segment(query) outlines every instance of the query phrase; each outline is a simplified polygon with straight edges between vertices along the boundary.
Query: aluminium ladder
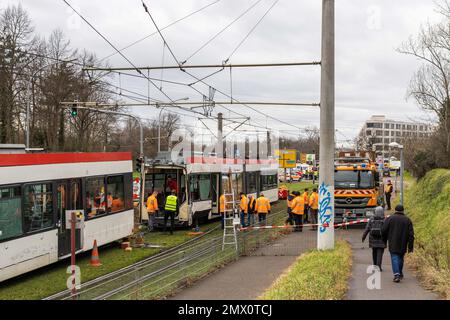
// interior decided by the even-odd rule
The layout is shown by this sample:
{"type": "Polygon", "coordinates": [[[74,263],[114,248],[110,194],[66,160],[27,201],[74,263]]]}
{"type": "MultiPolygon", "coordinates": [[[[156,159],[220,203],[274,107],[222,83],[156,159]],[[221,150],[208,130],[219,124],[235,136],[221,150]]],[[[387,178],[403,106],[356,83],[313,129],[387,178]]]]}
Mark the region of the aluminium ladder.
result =
{"type": "Polygon", "coordinates": [[[234,222],[234,217],[236,204],[235,199],[234,192],[230,193],[224,194],[225,199],[224,204],[224,231],[223,235],[222,252],[226,245],[234,245],[237,253],[238,248],[236,228],[234,222]]]}

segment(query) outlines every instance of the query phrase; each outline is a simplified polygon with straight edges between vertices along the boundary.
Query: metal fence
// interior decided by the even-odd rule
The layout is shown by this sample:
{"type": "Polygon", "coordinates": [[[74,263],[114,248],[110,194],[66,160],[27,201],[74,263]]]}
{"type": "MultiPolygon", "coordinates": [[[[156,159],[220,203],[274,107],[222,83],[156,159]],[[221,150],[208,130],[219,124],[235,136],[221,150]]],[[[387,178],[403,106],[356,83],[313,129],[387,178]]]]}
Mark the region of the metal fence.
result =
{"type": "MultiPolygon", "coordinates": [[[[303,232],[294,232],[289,229],[271,229],[239,231],[238,236],[238,252],[233,245],[226,246],[222,251],[222,236],[215,234],[192,240],[180,246],[144,260],[138,263],[95,280],[83,286],[74,297],[69,294],[55,295],[53,299],[103,300],[107,299],[124,300],[159,299],[173,294],[176,290],[189,285],[200,278],[241,256],[256,255],[299,255],[308,250],[315,248],[316,244],[317,233],[305,229],[303,232]]],[[[268,215],[266,225],[283,225],[287,216],[284,210],[268,215]]]]}

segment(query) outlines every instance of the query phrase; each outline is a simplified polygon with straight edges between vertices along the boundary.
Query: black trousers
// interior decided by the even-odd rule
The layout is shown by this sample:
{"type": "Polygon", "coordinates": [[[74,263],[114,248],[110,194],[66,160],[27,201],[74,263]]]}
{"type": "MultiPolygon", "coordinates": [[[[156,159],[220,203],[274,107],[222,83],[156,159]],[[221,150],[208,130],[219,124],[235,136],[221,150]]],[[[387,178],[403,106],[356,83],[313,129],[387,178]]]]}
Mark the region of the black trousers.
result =
{"type": "Polygon", "coordinates": [[[303,215],[293,214],[293,217],[295,222],[295,226],[294,231],[298,231],[302,232],[303,226],[303,215]]]}
{"type": "Polygon", "coordinates": [[[170,215],[171,222],[170,227],[170,234],[173,234],[174,219],[175,215],[176,212],[174,211],[165,210],[164,221],[164,232],[166,231],[167,227],[167,221],[170,215]]]}
{"type": "Polygon", "coordinates": [[[391,194],[389,193],[385,193],[387,206],[389,211],[390,209],[391,211],[391,194]]]}
{"type": "Polygon", "coordinates": [[[373,265],[377,265],[380,269],[381,271],[382,269],[381,264],[382,266],[382,260],[384,252],[384,248],[372,248],[373,265]]]}

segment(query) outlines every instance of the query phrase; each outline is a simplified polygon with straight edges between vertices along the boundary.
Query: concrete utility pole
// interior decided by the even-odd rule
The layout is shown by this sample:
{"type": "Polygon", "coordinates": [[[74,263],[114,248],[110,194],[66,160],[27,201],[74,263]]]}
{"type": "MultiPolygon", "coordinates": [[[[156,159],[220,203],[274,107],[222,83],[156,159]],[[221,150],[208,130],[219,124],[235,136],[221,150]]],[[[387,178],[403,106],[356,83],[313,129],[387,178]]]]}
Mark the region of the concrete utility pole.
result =
{"type": "Polygon", "coordinates": [[[223,149],[224,151],[223,144],[223,115],[222,113],[218,113],[218,130],[217,139],[216,150],[217,158],[223,158],[223,149]]]}
{"type": "Polygon", "coordinates": [[[334,249],[334,163],[335,143],[334,139],[335,125],[335,24],[335,0],[322,0],[322,47],[321,92],[320,133],[320,161],[319,184],[319,202],[318,223],[320,224],[318,228],[318,250],[334,249]],[[325,223],[327,227],[322,226],[325,223]]]}

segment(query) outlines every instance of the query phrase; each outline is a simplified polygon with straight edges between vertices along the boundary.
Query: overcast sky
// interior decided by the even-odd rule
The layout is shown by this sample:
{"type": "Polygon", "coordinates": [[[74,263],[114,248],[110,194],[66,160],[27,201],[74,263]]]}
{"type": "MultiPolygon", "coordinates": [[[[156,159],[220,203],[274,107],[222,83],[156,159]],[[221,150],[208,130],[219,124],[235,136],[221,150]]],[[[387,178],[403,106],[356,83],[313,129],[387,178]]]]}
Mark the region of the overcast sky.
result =
{"type": "MultiPolygon", "coordinates": [[[[421,23],[437,21],[439,17],[434,11],[433,0],[336,0],[336,124],[338,140],[352,139],[358,132],[364,121],[374,114],[383,114],[396,120],[423,119],[428,116],[420,111],[412,99],[406,100],[407,87],[413,73],[419,66],[418,61],[395,51],[409,36],[417,34],[421,23]]],[[[280,0],[231,58],[229,63],[250,63],[320,61],[321,0],[280,0]]],[[[241,101],[252,101],[317,103],[320,99],[320,66],[303,66],[283,68],[233,69],[232,74],[233,97],[241,101]]],[[[121,48],[154,32],[155,28],[143,9],[140,0],[68,0],[74,7],[115,45],[121,48]]],[[[85,23],[76,18],[72,10],[61,0],[1,0],[0,9],[12,4],[21,3],[32,19],[37,33],[46,38],[56,28],[63,30],[74,48],[90,50],[102,59],[115,51],[85,23]]],[[[162,31],[178,61],[183,61],[220,30],[240,15],[258,0],[220,0],[204,10],[162,31]]],[[[256,6],[212,42],[186,62],[186,64],[221,64],[275,1],[261,0],[256,6]]],[[[146,0],[149,10],[160,28],[186,15],[215,1],[211,0],[146,0]]],[[[319,109],[311,107],[268,107],[256,106],[258,110],[299,127],[319,126],[319,109]]],[[[155,35],[123,52],[137,66],[159,65],[163,63],[163,43],[160,37],[155,35]]],[[[280,130],[294,130],[289,134],[299,134],[297,129],[255,113],[244,106],[234,105],[229,108],[252,118],[250,122],[280,130]]],[[[202,101],[201,96],[188,87],[163,84],[162,88],[173,100],[189,97],[191,101],[202,101]]],[[[225,70],[205,80],[223,92],[230,94],[230,71],[225,70]]],[[[123,87],[147,95],[148,85],[146,80],[121,77],[120,82],[123,87]]],[[[194,80],[178,70],[164,72],[163,79],[190,83],[194,80]]],[[[132,109],[135,113],[150,118],[158,117],[159,111],[147,107],[132,109]]],[[[110,66],[125,67],[131,66],[121,57],[116,55],[108,59],[110,66]]],[[[198,77],[204,76],[218,69],[190,70],[198,77]]],[[[152,98],[168,101],[152,86],[149,91],[152,98]]],[[[164,65],[174,65],[174,60],[166,49],[164,56],[164,65]]],[[[213,113],[222,112],[227,117],[240,117],[218,106],[213,113]]],[[[161,71],[151,71],[150,76],[161,78],[161,71]]],[[[230,99],[216,93],[215,100],[222,101],[230,99]]],[[[192,118],[183,118],[186,123],[193,124],[196,120],[192,118]]],[[[197,89],[207,93],[206,86],[196,85],[197,89]]],[[[117,76],[111,80],[118,86],[119,80],[117,76]]],[[[206,123],[214,127],[213,122],[206,123]]]]}

